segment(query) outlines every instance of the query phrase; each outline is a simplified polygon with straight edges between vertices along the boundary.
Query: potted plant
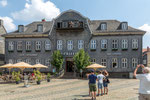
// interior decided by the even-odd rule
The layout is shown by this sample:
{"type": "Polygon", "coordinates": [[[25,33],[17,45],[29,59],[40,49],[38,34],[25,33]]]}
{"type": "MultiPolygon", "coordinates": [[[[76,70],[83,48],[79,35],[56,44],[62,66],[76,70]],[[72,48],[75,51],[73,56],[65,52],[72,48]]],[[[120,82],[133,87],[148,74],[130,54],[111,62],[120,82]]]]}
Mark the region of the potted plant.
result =
{"type": "Polygon", "coordinates": [[[42,76],[40,72],[37,70],[38,71],[34,71],[35,76],[36,76],[38,86],[41,82],[42,76]]]}
{"type": "Polygon", "coordinates": [[[16,84],[19,84],[21,79],[20,78],[20,72],[16,72],[15,74],[15,78],[16,84]]]}
{"type": "Polygon", "coordinates": [[[47,82],[50,82],[50,78],[51,76],[49,72],[47,75],[47,82]]]}

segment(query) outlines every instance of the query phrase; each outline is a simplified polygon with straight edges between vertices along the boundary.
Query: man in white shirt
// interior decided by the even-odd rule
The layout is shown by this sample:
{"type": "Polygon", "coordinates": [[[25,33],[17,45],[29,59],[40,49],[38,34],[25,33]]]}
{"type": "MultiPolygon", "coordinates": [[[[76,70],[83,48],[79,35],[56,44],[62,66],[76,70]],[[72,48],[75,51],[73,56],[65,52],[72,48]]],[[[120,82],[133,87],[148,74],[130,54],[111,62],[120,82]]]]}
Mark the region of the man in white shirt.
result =
{"type": "Polygon", "coordinates": [[[103,88],[102,90],[103,86],[103,80],[105,77],[102,73],[102,71],[99,71],[99,74],[97,75],[98,87],[98,95],[96,96],[99,96],[100,92],[101,89],[101,97],[103,94],[103,88]]]}
{"type": "Polygon", "coordinates": [[[144,67],[144,65],[140,65],[142,64],[138,65],[137,66],[134,72],[134,76],[138,79],[140,80],[139,93],[139,100],[150,100],[150,68],[148,67],[144,67]],[[143,74],[136,74],[139,67],[141,67],[143,71],[143,74]]]}

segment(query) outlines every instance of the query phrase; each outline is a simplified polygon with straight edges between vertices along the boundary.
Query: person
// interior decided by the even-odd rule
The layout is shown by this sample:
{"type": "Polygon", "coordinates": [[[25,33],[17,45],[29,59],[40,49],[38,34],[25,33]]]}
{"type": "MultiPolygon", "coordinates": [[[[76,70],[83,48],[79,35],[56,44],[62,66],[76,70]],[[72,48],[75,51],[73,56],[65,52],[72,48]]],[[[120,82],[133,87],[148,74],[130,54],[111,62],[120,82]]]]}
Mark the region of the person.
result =
{"type": "MultiPolygon", "coordinates": [[[[89,97],[90,95],[90,88],[89,83],[88,81],[89,91],[89,97]]],[[[89,74],[86,74],[88,80],[88,76],[92,73],[87,73],[89,74]]]]}
{"type": "Polygon", "coordinates": [[[28,76],[25,72],[24,75],[24,87],[28,87],[28,76]]]}
{"type": "Polygon", "coordinates": [[[102,73],[102,71],[99,71],[99,74],[97,76],[98,85],[97,83],[98,87],[98,92],[97,96],[99,96],[100,92],[101,89],[101,97],[103,94],[103,88],[102,90],[103,86],[103,80],[105,77],[102,73]]]}
{"type": "Polygon", "coordinates": [[[139,64],[141,65],[137,65],[137,67],[135,69],[134,73],[134,77],[140,80],[139,93],[139,100],[150,100],[150,68],[148,67],[143,66],[145,65],[139,64]],[[142,68],[142,72],[144,73],[141,74],[137,74],[137,70],[141,67],[142,68]]]}
{"type": "Polygon", "coordinates": [[[97,76],[95,75],[93,70],[92,70],[90,75],[88,76],[89,82],[90,91],[92,96],[92,100],[96,100],[96,84],[97,76]]]}
{"type": "Polygon", "coordinates": [[[107,96],[108,92],[108,85],[109,81],[108,77],[109,75],[107,71],[105,69],[103,72],[104,77],[105,76],[103,81],[104,91],[104,96],[106,94],[107,96]]]}

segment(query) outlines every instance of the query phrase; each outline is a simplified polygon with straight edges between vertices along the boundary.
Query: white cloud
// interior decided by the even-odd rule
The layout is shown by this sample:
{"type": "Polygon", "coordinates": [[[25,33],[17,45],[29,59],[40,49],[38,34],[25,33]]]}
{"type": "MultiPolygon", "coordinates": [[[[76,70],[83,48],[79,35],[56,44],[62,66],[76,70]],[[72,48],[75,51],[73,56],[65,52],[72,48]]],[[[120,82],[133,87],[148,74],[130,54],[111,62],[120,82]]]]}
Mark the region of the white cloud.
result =
{"type": "Polygon", "coordinates": [[[143,47],[146,48],[148,46],[150,46],[150,25],[146,24],[142,25],[144,26],[139,27],[139,29],[146,31],[146,34],[144,35],[143,42],[143,47]]]}
{"type": "Polygon", "coordinates": [[[60,10],[55,6],[55,4],[50,1],[40,0],[26,0],[25,8],[24,9],[20,11],[14,12],[10,15],[12,15],[14,19],[18,20],[29,21],[42,20],[40,19],[46,18],[48,20],[52,20],[50,19],[54,18],[60,14],[60,10]]]}
{"type": "Polygon", "coordinates": [[[7,6],[7,0],[1,0],[0,3],[1,6],[3,7],[7,6]]]}
{"type": "Polygon", "coordinates": [[[14,31],[16,29],[16,25],[14,24],[12,19],[11,18],[6,16],[7,17],[0,17],[0,20],[1,18],[4,22],[4,26],[7,31],[7,32],[14,31]]]}

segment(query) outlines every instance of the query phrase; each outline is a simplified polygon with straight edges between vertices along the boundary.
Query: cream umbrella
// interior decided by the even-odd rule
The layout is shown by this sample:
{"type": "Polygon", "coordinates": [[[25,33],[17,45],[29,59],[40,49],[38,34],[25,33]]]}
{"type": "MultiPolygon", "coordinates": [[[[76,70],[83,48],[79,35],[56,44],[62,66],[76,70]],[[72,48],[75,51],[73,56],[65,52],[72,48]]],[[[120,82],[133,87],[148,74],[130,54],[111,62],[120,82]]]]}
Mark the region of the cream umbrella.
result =
{"type": "Polygon", "coordinates": [[[9,74],[10,76],[10,72],[13,64],[9,64],[11,63],[7,64],[6,64],[2,66],[0,66],[0,68],[8,68],[9,70],[9,74]]]}
{"type": "Polygon", "coordinates": [[[93,64],[92,64],[86,67],[86,68],[93,69],[96,71],[96,69],[101,68],[105,68],[107,67],[102,65],[95,63],[93,64]]]}
{"type": "Polygon", "coordinates": [[[47,68],[49,67],[41,64],[36,64],[32,66],[34,67],[32,68],[38,68],[36,69],[40,70],[40,68],[47,68]]]}

